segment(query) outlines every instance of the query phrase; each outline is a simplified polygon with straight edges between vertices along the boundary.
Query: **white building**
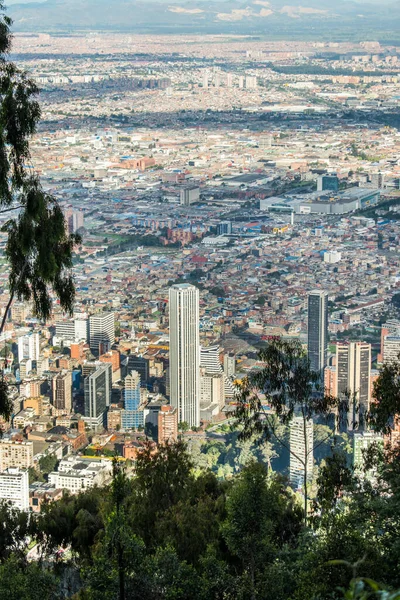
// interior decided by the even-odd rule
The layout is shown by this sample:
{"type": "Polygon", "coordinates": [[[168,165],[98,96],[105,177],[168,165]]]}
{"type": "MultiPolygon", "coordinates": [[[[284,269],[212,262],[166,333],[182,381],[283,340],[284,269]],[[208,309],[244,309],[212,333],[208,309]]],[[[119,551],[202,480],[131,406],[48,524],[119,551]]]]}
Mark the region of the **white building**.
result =
{"type": "Polygon", "coordinates": [[[15,467],[11,467],[0,473],[0,501],[10,502],[14,507],[22,511],[29,511],[29,479],[28,472],[15,467]]]}
{"type": "Polygon", "coordinates": [[[199,326],[199,292],[196,287],[188,284],[179,284],[171,287],[169,291],[170,356],[170,393],[171,405],[178,409],[178,422],[186,422],[191,426],[200,426],[200,363],[199,326]]]}
{"type": "Polygon", "coordinates": [[[18,360],[20,364],[24,360],[31,360],[38,361],[40,352],[39,333],[29,333],[29,334],[22,336],[18,339],[18,360]]]}
{"type": "Polygon", "coordinates": [[[291,484],[296,487],[303,487],[304,480],[305,464],[307,467],[307,480],[311,482],[313,474],[313,420],[306,421],[306,439],[304,435],[304,422],[302,417],[294,416],[290,424],[290,457],[289,476],[291,484]]]}
{"type": "MultiPolygon", "coordinates": [[[[235,368],[235,361],[234,357],[227,357],[230,359],[229,368],[230,376],[225,370],[225,361],[227,355],[224,356],[224,369],[222,366],[220,359],[221,350],[219,346],[210,346],[206,347],[201,347],[200,352],[201,382],[201,388],[200,399],[202,412],[212,405],[217,405],[219,409],[219,413],[225,404],[226,397],[234,397],[234,388],[230,377],[234,374],[235,368]]],[[[201,413],[205,420],[209,420],[205,416],[201,413]]]]}
{"type": "Polygon", "coordinates": [[[208,346],[206,347],[200,347],[200,366],[205,369],[208,374],[218,373],[216,374],[222,373],[222,368],[220,360],[220,346],[208,346]]]}
{"type": "Polygon", "coordinates": [[[74,494],[91,487],[104,485],[109,482],[112,472],[112,461],[103,459],[94,461],[74,456],[71,456],[60,461],[57,471],[49,474],[49,483],[59,489],[65,489],[74,494]]]}
{"type": "Polygon", "coordinates": [[[98,355],[101,350],[102,354],[110,349],[115,340],[115,326],[114,313],[100,313],[95,315],[90,316],[89,323],[89,328],[90,348],[92,352],[98,355]]]}
{"type": "Polygon", "coordinates": [[[224,356],[224,371],[226,376],[230,378],[235,376],[236,371],[236,358],[234,355],[226,354],[224,356]]]}
{"type": "Polygon", "coordinates": [[[390,335],[384,337],[383,348],[383,362],[391,364],[398,362],[400,359],[400,336],[396,335],[390,335]]]}
{"type": "Polygon", "coordinates": [[[341,258],[341,252],[335,251],[326,251],[323,256],[324,262],[328,263],[329,264],[334,264],[340,262],[341,258]]]}

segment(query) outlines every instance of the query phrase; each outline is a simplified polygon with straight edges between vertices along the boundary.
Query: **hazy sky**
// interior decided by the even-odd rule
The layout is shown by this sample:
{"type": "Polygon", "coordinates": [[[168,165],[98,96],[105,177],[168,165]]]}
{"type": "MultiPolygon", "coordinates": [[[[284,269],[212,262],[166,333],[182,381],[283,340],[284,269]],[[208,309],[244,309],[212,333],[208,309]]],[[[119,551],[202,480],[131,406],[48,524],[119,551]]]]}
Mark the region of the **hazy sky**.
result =
{"type": "MultiPolygon", "coordinates": [[[[387,4],[395,2],[397,0],[349,0],[355,2],[359,4],[387,4]]],[[[9,5],[25,3],[40,2],[44,2],[47,0],[5,0],[5,6],[9,5]]],[[[190,0],[160,0],[171,3],[176,2],[184,2],[190,5],[190,0]]],[[[291,0],[284,1],[280,0],[285,4],[291,5],[292,4],[291,0]]],[[[303,0],[302,3],[307,7],[307,0],[303,0]]],[[[218,1],[222,2],[227,0],[213,0],[218,1]]],[[[297,2],[293,2],[294,4],[298,4],[298,0],[295,1],[297,2]]],[[[251,0],[248,1],[251,3],[251,0]]],[[[195,0],[200,1],[202,0],[195,0]]]]}

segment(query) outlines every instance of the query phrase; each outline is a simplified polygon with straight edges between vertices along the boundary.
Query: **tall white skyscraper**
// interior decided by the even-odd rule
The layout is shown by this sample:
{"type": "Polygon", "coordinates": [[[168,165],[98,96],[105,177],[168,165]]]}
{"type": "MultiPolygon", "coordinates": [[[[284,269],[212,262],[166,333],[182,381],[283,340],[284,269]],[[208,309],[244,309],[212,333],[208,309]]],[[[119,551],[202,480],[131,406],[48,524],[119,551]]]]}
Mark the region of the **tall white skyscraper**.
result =
{"type": "Polygon", "coordinates": [[[310,363],[311,369],[322,374],[324,369],[327,364],[328,346],[328,298],[326,293],[320,290],[310,291],[308,298],[308,356],[310,363]]]}
{"type": "Polygon", "coordinates": [[[171,287],[169,291],[170,352],[170,404],[178,409],[178,421],[186,422],[191,426],[200,426],[200,354],[199,331],[199,292],[196,287],[188,284],[178,284],[171,287]]]}
{"type": "Polygon", "coordinates": [[[305,465],[307,465],[307,481],[312,480],[313,472],[313,420],[306,421],[305,426],[306,431],[304,433],[304,421],[302,417],[294,416],[290,424],[290,454],[289,477],[292,485],[302,487],[304,482],[305,465]]]}

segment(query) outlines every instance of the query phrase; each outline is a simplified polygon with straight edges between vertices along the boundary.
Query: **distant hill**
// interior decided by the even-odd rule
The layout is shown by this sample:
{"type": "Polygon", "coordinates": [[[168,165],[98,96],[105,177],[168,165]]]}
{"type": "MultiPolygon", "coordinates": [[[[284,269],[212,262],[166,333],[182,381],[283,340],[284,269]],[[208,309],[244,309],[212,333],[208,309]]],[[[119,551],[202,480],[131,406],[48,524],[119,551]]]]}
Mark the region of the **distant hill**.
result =
{"type": "Polygon", "coordinates": [[[249,1],[231,0],[196,0],[188,2],[177,0],[49,0],[41,3],[27,3],[10,5],[8,12],[14,21],[14,31],[42,31],[59,32],[83,30],[93,30],[165,33],[224,33],[265,35],[282,39],[292,37],[309,39],[344,39],[355,36],[366,39],[400,39],[398,31],[400,24],[400,1],[390,5],[370,4],[341,0],[290,0],[286,3],[282,0],[253,0],[249,1]]]}

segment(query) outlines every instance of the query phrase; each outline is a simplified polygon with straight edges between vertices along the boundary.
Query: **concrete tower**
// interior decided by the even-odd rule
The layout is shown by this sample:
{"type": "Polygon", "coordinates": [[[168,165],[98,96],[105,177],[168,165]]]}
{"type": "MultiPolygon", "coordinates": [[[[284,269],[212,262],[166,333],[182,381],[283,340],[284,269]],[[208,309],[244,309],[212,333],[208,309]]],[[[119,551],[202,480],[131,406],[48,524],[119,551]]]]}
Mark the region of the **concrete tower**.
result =
{"type": "Polygon", "coordinates": [[[179,284],[171,287],[169,291],[170,348],[170,404],[178,409],[178,421],[187,423],[191,426],[200,426],[200,355],[199,332],[199,292],[196,287],[188,284],[179,284]]]}

